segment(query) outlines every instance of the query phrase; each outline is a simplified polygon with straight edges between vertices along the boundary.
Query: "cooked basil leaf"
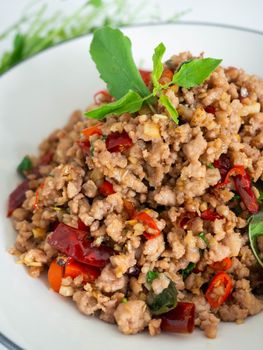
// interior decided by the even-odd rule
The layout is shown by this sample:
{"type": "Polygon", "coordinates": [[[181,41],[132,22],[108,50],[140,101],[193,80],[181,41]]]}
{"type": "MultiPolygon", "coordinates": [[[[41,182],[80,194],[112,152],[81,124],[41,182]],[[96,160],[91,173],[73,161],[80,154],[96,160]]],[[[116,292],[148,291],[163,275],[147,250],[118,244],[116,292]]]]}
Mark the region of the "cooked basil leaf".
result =
{"type": "Polygon", "coordinates": [[[162,59],[166,49],[163,43],[160,43],[155,49],[152,58],[153,63],[152,80],[154,86],[154,90],[153,91],[155,95],[161,87],[161,85],[159,82],[159,80],[163,72],[164,66],[163,68],[162,59]]]}
{"type": "Polygon", "coordinates": [[[164,289],[161,293],[157,295],[153,293],[153,291],[149,292],[148,296],[147,297],[147,303],[153,315],[159,315],[167,312],[176,307],[177,303],[177,290],[174,283],[171,280],[168,286],[168,287],[164,289]]]}
{"type": "Polygon", "coordinates": [[[148,271],[146,277],[146,278],[147,283],[152,283],[153,280],[159,277],[159,273],[156,271],[148,271]]]}
{"type": "Polygon", "coordinates": [[[104,118],[108,115],[111,114],[120,115],[124,113],[128,112],[132,113],[137,111],[141,108],[142,104],[145,100],[140,97],[140,95],[135,92],[130,90],[127,94],[118,100],[114,102],[105,104],[97,108],[84,113],[88,118],[90,118],[100,120],[104,118]]]}
{"type": "Polygon", "coordinates": [[[33,165],[32,166],[32,162],[31,159],[27,156],[25,156],[20,163],[17,168],[18,173],[23,176],[25,175],[25,173],[31,170],[33,165]]]}
{"type": "Polygon", "coordinates": [[[199,233],[198,235],[205,243],[209,248],[209,242],[207,238],[206,237],[204,232],[199,233]]]}
{"type": "Polygon", "coordinates": [[[213,164],[214,163],[209,163],[207,166],[207,168],[212,169],[214,169],[215,168],[213,164]]]}
{"type": "Polygon", "coordinates": [[[180,66],[179,70],[174,74],[172,82],[173,83],[185,88],[189,88],[197,86],[203,83],[222,61],[221,59],[207,58],[203,58],[199,59],[194,59],[190,61],[186,62],[180,66]]]}
{"type": "Polygon", "coordinates": [[[184,280],[185,279],[191,274],[193,270],[196,266],[196,264],[192,262],[190,262],[186,268],[182,270],[181,269],[181,273],[184,280]]]}
{"type": "Polygon", "coordinates": [[[90,53],[93,60],[94,61],[102,79],[107,83],[107,87],[111,95],[117,99],[121,98],[127,94],[130,89],[137,93],[142,97],[149,95],[149,91],[142,79],[133,59],[131,48],[131,40],[123,34],[120,30],[111,28],[107,26],[95,31],[90,47],[90,53]]]}
{"type": "Polygon", "coordinates": [[[173,121],[177,124],[179,123],[178,117],[178,113],[176,109],[175,108],[167,95],[161,95],[159,99],[159,102],[165,107],[173,121]]]}
{"type": "Polygon", "coordinates": [[[250,245],[253,252],[259,264],[263,267],[263,259],[259,256],[260,252],[259,251],[257,242],[257,238],[263,236],[263,208],[261,208],[261,211],[256,214],[252,215],[249,221],[249,235],[250,245]]]}

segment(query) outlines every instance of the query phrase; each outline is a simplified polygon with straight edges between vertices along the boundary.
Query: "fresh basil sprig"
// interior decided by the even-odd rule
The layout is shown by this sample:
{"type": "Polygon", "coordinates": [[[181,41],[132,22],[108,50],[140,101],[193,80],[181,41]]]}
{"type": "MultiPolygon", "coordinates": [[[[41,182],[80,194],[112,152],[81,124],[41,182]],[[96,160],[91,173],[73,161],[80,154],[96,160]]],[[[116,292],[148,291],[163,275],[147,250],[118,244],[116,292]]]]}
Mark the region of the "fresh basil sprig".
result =
{"type": "Polygon", "coordinates": [[[126,112],[134,113],[141,109],[142,105],[145,101],[154,110],[152,104],[157,102],[155,96],[159,97],[159,103],[163,105],[173,120],[178,124],[178,113],[169,98],[164,91],[171,85],[176,84],[181,87],[188,88],[201,84],[221,62],[221,60],[212,58],[196,59],[183,63],[175,73],[172,80],[169,84],[161,85],[159,81],[164,69],[162,59],[165,52],[165,47],[162,42],[156,47],[152,58],[153,62],[152,83],[153,81],[153,91],[151,94],[143,81],[133,59],[131,49],[131,41],[120,30],[111,28],[107,26],[95,31],[94,35],[90,48],[90,54],[96,65],[101,77],[106,83],[110,94],[118,100],[107,105],[103,105],[84,114],[88,117],[100,120],[110,114],[119,115],[126,112]]]}
{"type": "Polygon", "coordinates": [[[17,171],[20,175],[25,176],[26,173],[32,169],[33,165],[31,159],[27,156],[25,156],[20,163],[17,168],[17,171]]]}
{"type": "Polygon", "coordinates": [[[257,242],[257,238],[263,236],[263,208],[261,208],[261,211],[256,214],[252,215],[249,221],[249,237],[250,245],[254,255],[256,258],[259,264],[263,267],[263,260],[260,256],[260,255],[257,242]]]}

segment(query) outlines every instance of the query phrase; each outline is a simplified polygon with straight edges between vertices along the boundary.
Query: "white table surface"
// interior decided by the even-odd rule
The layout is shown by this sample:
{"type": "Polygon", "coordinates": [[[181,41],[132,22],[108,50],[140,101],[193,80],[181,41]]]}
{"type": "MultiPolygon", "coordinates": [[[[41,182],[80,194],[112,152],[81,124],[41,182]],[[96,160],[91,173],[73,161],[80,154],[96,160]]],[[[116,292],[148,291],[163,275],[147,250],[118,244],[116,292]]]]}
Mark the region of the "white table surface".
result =
{"type": "MultiPolygon", "coordinates": [[[[190,11],[181,18],[185,21],[193,21],[217,23],[239,26],[256,30],[263,31],[263,22],[262,18],[263,8],[263,0],[189,0],[147,0],[147,6],[158,7],[158,13],[161,14],[161,18],[167,18],[167,10],[170,13],[180,12],[189,9],[190,11]]],[[[30,0],[0,0],[0,34],[9,26],[20,17],[23,10],[30,0]]],[[[50,13],[58,9],[65,13],[69,13],[80,6],[86,0],[38,0],[39,4],[47,2],[50,13]]],[[[6,40],[4,43],[0,43],[0,56],[6,48],[10,47],[10,41],[6,40]]],[[[139,3],[146,0],[127,0],[134,6],[135,3],[139,3]]],[[[7,349],[0,344],[0,350],[7,349]]],[[[150,21],[146,17],[145,22],[150,21]]]]}

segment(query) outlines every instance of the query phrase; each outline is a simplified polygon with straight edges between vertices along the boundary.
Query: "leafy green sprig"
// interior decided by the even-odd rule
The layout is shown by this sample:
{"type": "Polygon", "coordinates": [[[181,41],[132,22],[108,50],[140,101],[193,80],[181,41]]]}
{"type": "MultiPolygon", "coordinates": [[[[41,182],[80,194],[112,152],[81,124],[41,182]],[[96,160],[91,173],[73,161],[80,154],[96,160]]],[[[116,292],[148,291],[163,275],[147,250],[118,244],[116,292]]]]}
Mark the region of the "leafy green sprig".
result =
{"type": "Polygon", "coordinates": [[[160,81],[164,68],[162,59],[166,49],[162,42],[156,47],[152,58],[153,64],[152,78],[153,90],[151,93],[143,81],[133,59],[130,39],[123,34],[120,30],[106,26],[95,31],[90,48],[90,52],[91,56],[94,61],[102,79],[106,82],[109,93],[118,100],[98,107],[85,113],[87,117],[95,119],[102,119],[111,114],[120,115],[126,112],[133,113],[139,111],[144,103],[146,103],[151,106],[156,104],[156,98],[158,98],[159,103],[164,106],[168,113],[175,123],[179,122],[178,117],[178,113],[168,96],[165,93],[168,87],[176,83],[179,87],[189,88],[202,84],[223,60],[211,58],[193,59],[182,64],[174,74],[171,82],[163,85],[160,81]]]}

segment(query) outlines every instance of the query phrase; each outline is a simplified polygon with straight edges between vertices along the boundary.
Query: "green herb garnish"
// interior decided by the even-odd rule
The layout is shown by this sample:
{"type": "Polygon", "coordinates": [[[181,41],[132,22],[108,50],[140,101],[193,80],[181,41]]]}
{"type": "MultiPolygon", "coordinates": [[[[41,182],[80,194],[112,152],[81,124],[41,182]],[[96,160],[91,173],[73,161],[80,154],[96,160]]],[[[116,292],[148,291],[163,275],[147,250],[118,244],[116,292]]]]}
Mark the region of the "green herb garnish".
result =
{"type": "Polygon", "coordinates": [[[126,112],[133,113],[140,110],[145,101],[154,112],[154,105],[157,102],[155,96],[159,99],[159,103],[163,105],[174,122],[178,124],[178,113],[169,98],[164,92],[167,88],[173,84],[177,84],[181,87],[188,88],[201,84],[221,62],[221,60],[212,58],[196,59],[183,63],[175,73],[172,80],[169,84],[161,85],[159,81],[164,68],[162,63],[162,59],[165,52],[165,47],[162,42],[156,47],[152,58],[153,62],[152,82],[154,87],[151,94],[143,81],[132,57],[131,42],[120,30],[111,28],[107,26],[95,31],[94,35],[90,48],[90,54],[96,65],[101,77],[106,83],[110,94],[115,97],[118,101],[105,105],[103,105],[85,114],[88,117],[100,120],[110,114],[119,115],[126,112]]]}
{"type": "Polygon", "coordinates": [[[189,88],[197,86],[203,83],[222,61],[221,59],[208,58],[194,59],[189,61],[182,64],[177,72],[173,75],[172,83],[180,86],[185,88],[189,88]]]}
{"type": "Polygon", "coordinates": [[[240,201],[241,197],[239,196],[241,195],[235,194],[234,195],[231,199],[231,201],[237,201],[235,200],[240,201]]]}
{"type": "Polygon", "coordinates": [[[213,164],[214,163],[209,163],[207,166],[207,168],[212,169],[214,169],[215,168],[213,164]]]}
{"type": "Polygon", "coordinates": [[[101,107],[85,112],[85,116],[89,117],[90,118],[100,120],[104,118],[108,115],[111,114],[120,115],[126,112],[128,112],[132,113],[138,111],[141,107],[143,103],[144,99],[141,98],[139,94],[131,90],[128,93],[118,100],[114,102],[102,105],[101,107]]]}
{"type": "Polygon", "coordinates": [[[25,156],[20,163],[17,168],[18,173],[23,176],[27,173],[26,172],[30,171],[32,169],[33,165],[31,159],[27,156],[25,156]]]}
{"type": "Polygon", "coordinates": [[[185,279],[191,274],[193,270],[196,266],[196,264],[192,262],[190,262],[186,268],[182,270],[181,269],[181,273],[184,280],[185,279]]]}
{"type": "Polygon", "coordinates": [[[263,190],[259,190],[259,195],[258,199],[257,199],[259,204],[262,205],[263,203],[263,190]]]}
{"type": "Polygon", "coordinates": [[[161,293],[157,295],[153,293],[153,291],[149,292],[148,296],[147,297],[147,303],[153,315],[159,315],[167,312],[175,308],[177,304],[177,290],[174,283],[171,280],[168,286],[168,287],[164,289],[161,293]]]}
{"type": "Polygon", "coordinates": [[[249,220],[249,235],[250,245],[253,252],[259,264],[263,267],[263,260],[261,256],[260,258],[260,254],[257,243],[257,238],[263,236],[263,208],[261,208],[261,211],[256,214],[252,215],[249,220]]]}
{"type": "Polygon", "coordinates": [[[153,280],[159,277],[159,273],[156,271],[148,271],[146,277],[146,282],[150,284],[154,281],[153,280]]]}
{"type": "Polygon", "coordinates": [[[209,242],[207,238],[206,237],[205,233],[203,232],[202,232],[198,234],[198,238],[199,236],[205,243],[209,248],[209,242]]]}

